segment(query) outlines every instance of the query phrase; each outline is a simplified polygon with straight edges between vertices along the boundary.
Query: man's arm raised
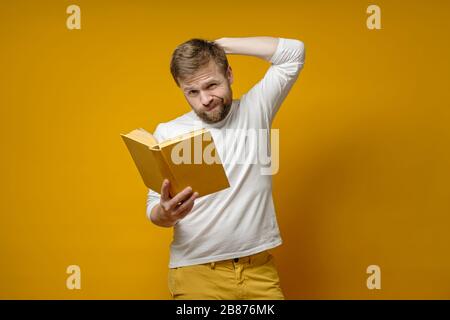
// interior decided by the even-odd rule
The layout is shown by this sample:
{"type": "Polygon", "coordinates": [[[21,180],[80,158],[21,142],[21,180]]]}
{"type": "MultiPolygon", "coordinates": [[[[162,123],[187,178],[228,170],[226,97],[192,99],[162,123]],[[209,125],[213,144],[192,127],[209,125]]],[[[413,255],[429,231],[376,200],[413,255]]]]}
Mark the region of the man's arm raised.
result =
{"type": "Polygon", "coordinates": [[[253,56],[269,61],[275,52],[278,44],[279,38],[269,37],[244,37],[240,38],[221,38],[213,41],[223,48],[226,54],[233,54],[253,56]]]}
{"type": "Polygon", "coordinates": [[[297,78],[304,64],[305,50],[303,42],[296,39],[265,37],[249,37],[247,38],[221,38],[213,42],[221,46],[227,54],[237,54],[258,57],[268,61],[271,65],[263,78],[244,95],[246,100],[251,101],[252,105],[258,105],[265,114],[265,118],[271,124],[278,110],[297,78]]]}

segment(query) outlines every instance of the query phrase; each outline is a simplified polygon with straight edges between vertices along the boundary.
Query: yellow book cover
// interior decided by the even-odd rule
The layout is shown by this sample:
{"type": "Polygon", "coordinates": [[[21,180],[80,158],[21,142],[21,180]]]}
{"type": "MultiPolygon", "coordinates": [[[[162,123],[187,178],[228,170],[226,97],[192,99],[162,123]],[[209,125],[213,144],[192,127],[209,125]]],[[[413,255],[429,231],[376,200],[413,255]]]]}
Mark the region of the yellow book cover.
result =
{"type": "Polygon", "coordinates": [[[229,182],[218,154],[211,133],[206,129],[200,129],[160,142],[157,141],[152,134],[141,128],[132,131],[126,134],[120,134],[127,147],[144,182],[147,187],[159,193],[161,189],[162,182],[166,178],[171,182],[170,187],[170,196],[172,197],[188,186],[192,187],[193,191],[199,193],[199,197],[206,195],[225,189],[229,187],[229,182]]]}

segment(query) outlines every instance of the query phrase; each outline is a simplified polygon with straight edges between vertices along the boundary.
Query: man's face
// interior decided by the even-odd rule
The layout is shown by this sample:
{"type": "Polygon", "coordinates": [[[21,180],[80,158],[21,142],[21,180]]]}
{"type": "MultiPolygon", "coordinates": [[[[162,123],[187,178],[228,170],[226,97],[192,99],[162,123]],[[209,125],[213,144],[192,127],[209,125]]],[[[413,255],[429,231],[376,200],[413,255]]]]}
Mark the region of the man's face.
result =
{"type": "Polygon", "coordinates": [[[203,67],[190,76],[183,80],[180,80],[180,86],[188,102],[194,111],[201,119],[207,123],[215,123],[221,121],[226,117],[230,110],[232,102],[232,94],[231,85],[233,81],[233,76],[230,66],[225,76],[214,61],[210,60],[208,65],[203,67]]]}

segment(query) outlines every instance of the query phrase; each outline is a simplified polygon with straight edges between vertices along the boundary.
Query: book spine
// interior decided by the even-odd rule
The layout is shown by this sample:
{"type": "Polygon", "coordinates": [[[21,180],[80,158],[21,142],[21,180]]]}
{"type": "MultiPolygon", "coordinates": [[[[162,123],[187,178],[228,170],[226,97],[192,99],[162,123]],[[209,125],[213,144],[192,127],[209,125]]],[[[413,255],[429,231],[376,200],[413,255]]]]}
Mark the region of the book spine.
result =
{"type": "Polygon", "coordinates": [[[170,182],[170,187],[169,194],[170,192],[170,197],[174,197],[177,193],[181,191],[180,188],[179,184],[171,170],[169,165],[168,162],[169,161],[166,157],[162,149],[158,150],[152,150],[157,154],[156,159],[161,171],[163,174],[163,178],[167,178],[170,182]]]}

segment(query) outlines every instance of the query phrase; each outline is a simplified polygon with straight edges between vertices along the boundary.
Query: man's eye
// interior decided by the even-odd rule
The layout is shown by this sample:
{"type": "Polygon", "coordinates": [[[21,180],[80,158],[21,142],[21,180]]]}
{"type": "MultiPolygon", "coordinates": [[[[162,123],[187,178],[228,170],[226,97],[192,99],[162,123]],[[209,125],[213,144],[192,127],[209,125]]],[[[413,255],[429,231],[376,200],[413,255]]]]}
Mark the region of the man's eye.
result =
{"type": "Polygon", "coordinates": [[[196,94],[198,92],[194,90],[192,90],[188,92],[189,96],[190,94],[191,96],[196,94]]]}
{"type": "Polygon", "coordinates": [[[210,84],[208,87],[209,89],[213,89],[217,86],[214,82],[214,84],[210,84]]]}

